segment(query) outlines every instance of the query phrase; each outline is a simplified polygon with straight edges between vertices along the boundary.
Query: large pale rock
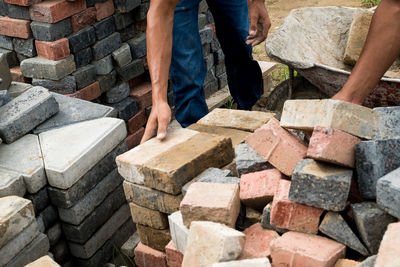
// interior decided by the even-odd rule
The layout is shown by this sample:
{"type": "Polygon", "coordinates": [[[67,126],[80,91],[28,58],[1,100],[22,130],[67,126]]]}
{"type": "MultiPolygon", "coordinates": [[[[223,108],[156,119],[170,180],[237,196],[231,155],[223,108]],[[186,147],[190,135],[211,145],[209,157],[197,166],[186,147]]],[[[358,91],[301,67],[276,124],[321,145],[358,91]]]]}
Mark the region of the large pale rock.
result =
{"type": "Polygon", "coordinates": [[[17,235],[25,228],[33,222],[35,218],[33,207],[31,201],[20,197],[14,196],[9,196],[7,197],[0,198],[0,248],[17,235]]]}
{"type": "Polygon", "coordinates": [[[360,55],[366,39],[368,34],[369,29],[374,12],[366,10],[357,10],[354,15],[353,20],[350,27],[348,35],[348,39],[344,55],[344,60],[343,58],[344,63],[351,65],[355,65],[360,55]]]}
{"type": "Polygon", "coordinates": [[[62,189],[67,189],[75,183],[99,161],[123,140],[127,134],[125,123],[121,120],[112,118],[103,118],[70,125],[42,133],[39,136],[45,164],[47,177],[50,185],[62,189]]]}
{"type": "Polygon", "coordinates": [[[194,130],[199,132],[203,132],[213,134],[225,136],[232,139],[232,143],[234,147],[243,142],[244,142],[245,138],[249,135],[249,132],[223,127],[208,125],[200,124],[196,123],[189,126],[188,129],[194,130]]]}
{"type": "Polygon", "coordinates": [[[228,109],[223,109],[217,108],[212,111],[196,123],[204,125],[224,127],[229,128],[246,131],[252,132],[266,123],[276,115],[272,113],[253,111],[249,111],[228,109]]]}
{"type": "Polygon", "coordinates": [[[8,170],[0,167],[0,197],[10,196],[13,195],[23,197],[26,191],[26,189],[22,175],[13,171],[8,170]]]}
{"type": "Polygon", "coordinates": [[[144,143],[117,157],[116,160],[118,168],[119,173],[129,182],[139,184],[144,184],[143,166],[146,162],[150,161],[157,156],[168,150],[172,147],[176,145],[184,142],[199,132],[190,130],[187,129],[179,128],[169,129],[167,139],[162,142],[155,138],[151,139],[144,143]]]}
{"type": "Polygon", "coordinates": [[[234,157],[234,151],[232,146],[231,139],[220,136],[203,133],[199,133],[186,141],[173,147],[169,150],[155,157],[143,165],[143,171],[145,178],[144,182],[146,186],[162,191],[173,194],[179,194],[184,184],[188,182],[203,171],[210,167],[220,168],[226,165],[232,161],[234,157]]]}
{"type": "Polygon", "coordinates": [[[378,120],[378,115],[374,110],[358,105],[342,101],[329,99],[325,100],[289,100],[285,102],[280,123],[282,127],[308,131],[312,131],[316,125],[340,130],[361,138],[372,139],[377,134],[378,120]]]}
{"type": "Polygon", "coordinates": [[[237,259],[240,255],[243,249],[245,242],[245,234],[218,223],[201,221],[197,221],[192,223],[189,233],[184,259],[181,267],[211,266],[214,263],[229,261],[237,259]]]}

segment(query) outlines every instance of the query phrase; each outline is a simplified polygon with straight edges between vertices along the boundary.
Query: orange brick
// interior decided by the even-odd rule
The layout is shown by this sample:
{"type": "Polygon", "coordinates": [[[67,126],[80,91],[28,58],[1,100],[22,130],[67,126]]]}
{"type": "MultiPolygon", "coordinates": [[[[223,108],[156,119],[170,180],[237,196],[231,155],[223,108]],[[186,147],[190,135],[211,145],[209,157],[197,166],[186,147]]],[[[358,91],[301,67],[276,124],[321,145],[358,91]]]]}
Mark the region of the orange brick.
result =
{"type": "Polygon", "coordinates": [[[43,0],[4,0],[5,3],[16,5],[23,6],[29,6],[42,1],[43,0]]]}
{"type": "Polygon", "coordinates": [[[9,18],[10,17],[1,17],[0,20],[0,34],[2,35],[16,37],[20,38],[27,39],[32,37],[32,32],[30,26],[30,21],[26,20],[9,18]]]}
{"type": "Polygon", "coordinates": [[[376,260],[375,267],[393,266],[400,266],[400,222],[396,223],[389,224],[381,242],[377,256],[376,260]]]}
{"type": "Polygon", "coordinates": [[[307,147],[298,137],[281,127],[279,121],[273,118],[267,123],[246,138],[246,143],[267,160],[276,168],[286,175],[291,176],[298,162],[306,157],[307,147]]]}
{"type": "Polygon", "coordinates": [[[69,42],[67,38],[63,38],[53,42],[50,42],[35,40],[35,44],[38,56],[41,57],[51,60],[59,60],[67,57],[70,55],[69,42]]]}
{"type": "Polygon", "coordinates": [[[129,119],[127,123],[129,135],[135,132],[145,125],[147,121],[147,116],[145,110],[142,110],[140,111],[130,119],[129,119]]]}
{"type": "Polygon", "coordinates": [[[343,166],[348,167],[354,168],[355,158],[355,145],[360,143],[361,139],[346,133],[339,130],[323,127],[318,126],[314,128],[307,152],[307,157],[313,158],[313,159],[327,162],[332,163],[343,166]]]}
{"type": "Polygon", "coordinates": [[[270,257],[270,245],[271,241],[279,237],[278,233],[274,231],[262,228],[261,223],[257,223],[244,230],[244,234],[246,235],[246,239],[244,247],[241,255],[239,259],[252,259],[257,258],[270,257]]]}
{"type": "Polygon", "coordinates": [[[102,3],[97,3],[95,4],[96,12],[97,12],[96,17],[97,21],[101,21],[103,19],[113,15],[115,10],[113,0],[107,0],[106,2],[102,3]]]}
{"type": "Polygon", "coordinates": [[[267,170],[246,174],[242,175],[240,181],[240,198],[243,203],[247,206],[257,209],[263,209],[273,198],[275,192],[278,186],[279,182],[283,177],[282,173],[276,169],[267,170]]]}
{"type": "Polygon", "coordinates": [[[101,95],[100,90],[100,86],[98,81],[95,82],[91,84],[86,87],[82,88],[81,90],[77,91],[73,94],[68,95],[68,96],[76,98],[79,98],[83,100],[91,101],[97,98],[101,95]]]}
{"type": "Polygon", "coordinates": [[[320,219],[323,209],[316,208],[307,206],[302,204],[299,204],[289,200],[289,196],[290,186],[291,182],[287,180],[281,179],[279,183],[277,191],[275,193],[271,208],[270,223],[275,226],[280,228],[289,229],[289,230],[315,234],[318,232],[318,228],[320,219]]]}
{"type": "Polygon", "coordinates": [[[141,242],[140,242],[134,251],[135,257],[135,262],[138,267],[167,267],[166,258],[166,254],[157,250],[151,248],[145,245],[141,242]]]}
{"type": "Polygon", "coordinates": [[[166,254],[167,265],[170,267],[181,267],[182,265],[184,255],[176,248],[172,240],[171,240],[165,248],[166,254]]]}
{"type": "Polygon", "coordinates": [[[84,0],[69,1],[65,0],[51,0],[32,5],[30,8],[30,16],[32,20],[41,22],[50,23],[56,23],[86,9],[86,1],[84,0]]]}
{"type": "Polygon", "coordinates": [[[145,129],[143,127],[139,129],[139,130],[132,134],[127,137],[126,140],[127,144],[129,149],[131,149],[135,147],[140,144],[141,139],[143,136],[145,129]]]}
{"type": "Polygon", "coordinates": [[[140,84],[132,89],[131,90],[130,96],[136,100],[138,104],[139,109],[144,109],[147,107],[152,105],[152,87],[150,82],[140,84]]]}
{"type": "Polygon", "coordinates": [[[345,257],[346,247],[338,242],[320,236],[294,232],[288,232],[271,242],[271,248],[272,266],[301,267],[332,267],[339,258],[345,257]]]}
{"type": "Polygon", "coordinates": [[[90,7],[79,13],[72,16],[71,19],[71,24],[73,32],[77,32],[95,23],[96,21],[96,16],[97,12],[95,7],[90,7]]]}
{"type": "Polygon", "coordinates": [[[360,263],[360,262],[352,260],[346,259],[340,259],[335,263],[334,267],[355,267],[359,265],[360,263]]]}

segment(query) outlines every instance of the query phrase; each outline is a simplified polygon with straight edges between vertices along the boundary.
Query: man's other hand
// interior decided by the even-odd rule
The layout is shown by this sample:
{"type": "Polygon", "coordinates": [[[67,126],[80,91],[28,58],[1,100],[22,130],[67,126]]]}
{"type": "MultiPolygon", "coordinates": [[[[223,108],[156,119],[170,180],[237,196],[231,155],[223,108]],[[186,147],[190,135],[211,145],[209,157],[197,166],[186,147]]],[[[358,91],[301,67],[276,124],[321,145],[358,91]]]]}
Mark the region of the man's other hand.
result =
{"type": "Polygon", "coordinates": [[[268,32],[271,26],[271,22],[267,11],[265,5],[264,0],[248,0],[249,8],[250,25],[249,30],[249,35],[246,42],[249,45],[255,46],[259,44],[265,40],[268,36],[268,32]]]}
{"type": "Polygon", "coordinates": [[[162,140],[166,138],[167,132],[167,127],[171,119],[171,110],[167,102],[163,102],[161,103],[157,103],[152,106],[152,109],[148,119],[145,131],[141,141],[142,144],[151,138],[157,133],[157,139],[162,140]]]}

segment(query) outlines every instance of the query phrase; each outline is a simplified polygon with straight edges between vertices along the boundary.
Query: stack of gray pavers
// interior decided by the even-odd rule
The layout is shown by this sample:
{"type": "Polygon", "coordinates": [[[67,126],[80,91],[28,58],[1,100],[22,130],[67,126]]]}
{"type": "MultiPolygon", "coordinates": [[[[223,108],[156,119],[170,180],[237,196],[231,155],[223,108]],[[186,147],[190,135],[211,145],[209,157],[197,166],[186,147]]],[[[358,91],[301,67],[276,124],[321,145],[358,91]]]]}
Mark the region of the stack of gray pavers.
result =
{"type": "Polygon", "coordinates": [[[47,254],[49,249],[49,239],[42,233],[40,233],[38,225],[36,221],[33,207],[31,201],[17,196],[9,196],[7,197],[0,197],[0,256],[0,266],[22,266],[47,254]]]}

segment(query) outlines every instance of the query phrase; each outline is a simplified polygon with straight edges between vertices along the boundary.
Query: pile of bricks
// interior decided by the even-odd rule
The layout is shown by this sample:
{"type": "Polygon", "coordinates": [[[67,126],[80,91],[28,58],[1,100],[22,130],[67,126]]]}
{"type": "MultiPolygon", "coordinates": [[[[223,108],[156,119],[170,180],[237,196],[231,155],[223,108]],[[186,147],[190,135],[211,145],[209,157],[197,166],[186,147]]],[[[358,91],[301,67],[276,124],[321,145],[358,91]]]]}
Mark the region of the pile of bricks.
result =
{"type": "Polygon", "coordinates": [[[132,218],[137,224],[140,242],[135,249],[135,261],[138,266],[268,266],[365,266],[397,266],[400,253],[398,245],[399,240],[400,196],[398,178],[400,166],[398,141],[400,137],[398,127],[400,111],[399,107],[370,109],[344,102],[331,100],[289,100],[285,104],[280,122],[274,118],[276,114],[217,109],[187,129],[171,129],[171,134],[165,143],[161,143],[154,139],[117,157],[119,172],[125,179],[124,183],[125,195],[130,203],[132,218]],[[235,159],[229,142],[223,145],[229,137],[234,146],[235,159]]]}
{"type": "MultiPolygon", "coordinates": [[[[130,149],[140,142],[151,106],[151,89],[146,56],[146,17],[149,6],[149,0],[122,1],[118,0],[77,0],[73,1],[61,0],[0,0],[0,53],[5,56],[1,64],[3,69],[6,60],[11,69],[11,76],[6,70],[0,70],[3,81],[0,90],[8,90],[9,97],[15,97],[33,86],[42,86],[57,93],[110,106],[116,109],[118,117],[126,121],[129,134],[126,140],[130,149]]],[[[204,86],[206,97],[227,86],[227,81],[223,53],[215,36],[212,16],[205,1],[202,1],[199,11],[199,29],[207,71],[204,86]]],[[[173,94],[171,84],[168,91],[168,103],[173,107],[173,94]]]]}

